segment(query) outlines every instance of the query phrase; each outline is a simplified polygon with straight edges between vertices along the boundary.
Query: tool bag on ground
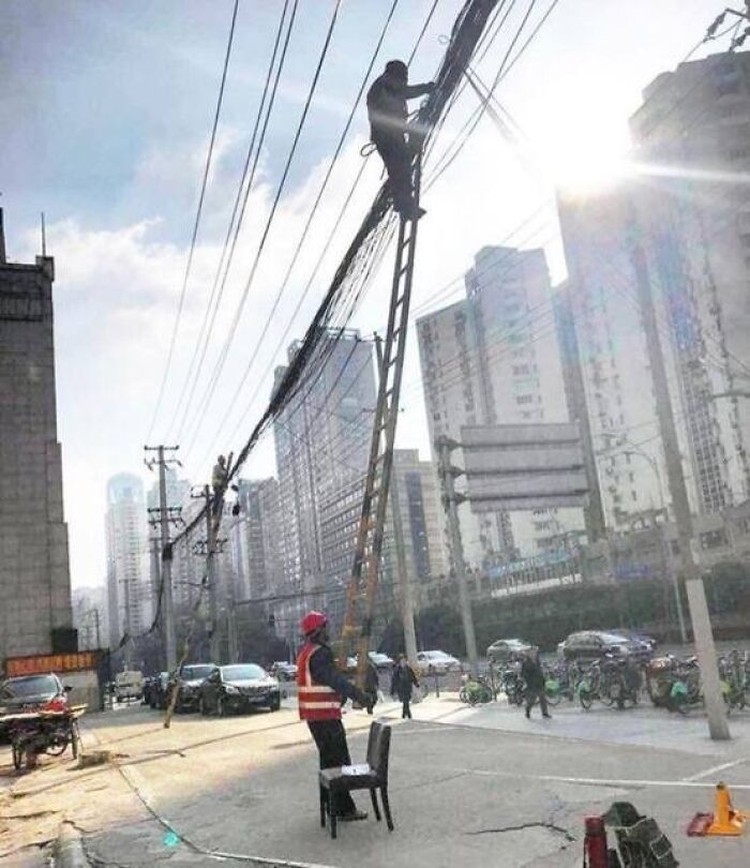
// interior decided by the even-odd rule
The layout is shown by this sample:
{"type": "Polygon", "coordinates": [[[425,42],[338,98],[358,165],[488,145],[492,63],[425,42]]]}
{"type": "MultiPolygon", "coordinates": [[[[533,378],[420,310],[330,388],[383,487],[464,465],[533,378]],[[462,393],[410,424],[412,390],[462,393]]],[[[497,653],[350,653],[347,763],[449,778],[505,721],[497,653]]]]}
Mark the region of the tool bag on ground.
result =
{"type": "Polygon", "coordinates": [[[670,841],[663,833],[654,819],[640,814],[632,804],[625,802],[614,802],[604,816],[605,824],[615,832],[620,862],[614,861],[615,866],[620,865],[624,868],[676,868],[679,864],[673,854],[670,841]]]}

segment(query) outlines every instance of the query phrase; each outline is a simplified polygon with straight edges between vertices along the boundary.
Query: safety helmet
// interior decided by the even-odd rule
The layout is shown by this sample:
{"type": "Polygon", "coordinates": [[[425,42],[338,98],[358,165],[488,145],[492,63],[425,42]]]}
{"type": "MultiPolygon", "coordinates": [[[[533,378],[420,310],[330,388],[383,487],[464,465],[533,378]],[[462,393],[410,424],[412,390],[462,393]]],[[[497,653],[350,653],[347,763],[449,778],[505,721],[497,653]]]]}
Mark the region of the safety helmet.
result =
{"type": "Polygon", "coordinates": [[[385,70],[386,74],[405,80],[408,80],[408,70],[406,64],[400,60],[391,60],[386,63],[385,70]]]}
{"type": "Polygon", "coordinates": [[[300,623],[301,632],[306,636],[310,635],[325,627],[328,623],[328,619],[326,615],[317,611],[311,611],[303,617],[300,623]]]}

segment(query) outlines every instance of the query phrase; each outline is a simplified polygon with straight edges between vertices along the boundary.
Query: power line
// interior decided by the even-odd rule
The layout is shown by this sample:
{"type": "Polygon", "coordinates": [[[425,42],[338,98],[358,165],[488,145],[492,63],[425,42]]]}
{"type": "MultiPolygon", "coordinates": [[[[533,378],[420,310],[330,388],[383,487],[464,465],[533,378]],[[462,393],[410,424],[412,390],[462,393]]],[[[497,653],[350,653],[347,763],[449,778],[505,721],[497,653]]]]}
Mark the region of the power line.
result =
{"type": "Polygon", "coordinates": [[[229,62],[232,50],[239,0],[235,0],[233,10],[217,103],[214,115],[211,134],[191,240],[177,311],[171,335],[166,364],[153,414],[146,439],[150,439],[162,401],[166,384],[171,366],[172,360],[194,254],[211,163],[222,104],[229,62]]]}
{"type": "Polygon", "coordinates": [[[183,427],[200,375],[233,258],[247,203],[256,173],[259,157],[274,104],[279,81],[285,64],[287,51],[296,15],[297,3],[293,7],[262,130],[262,123],[283,31],[290,0],[285,0],[275,37],[263,88],[250,139],[225,238],[196,343],[183,384],[168,430],[172,431],[184,402],[192,377],[193,387],[187,400],[179,431],[183,427]],[[255,158],[251,170],[250,165],[254,153],[255,158]],[[261,132],[256,151],[256,141],[261,132]],[[197,369],[193,372],[197,360],[197,369]]]}

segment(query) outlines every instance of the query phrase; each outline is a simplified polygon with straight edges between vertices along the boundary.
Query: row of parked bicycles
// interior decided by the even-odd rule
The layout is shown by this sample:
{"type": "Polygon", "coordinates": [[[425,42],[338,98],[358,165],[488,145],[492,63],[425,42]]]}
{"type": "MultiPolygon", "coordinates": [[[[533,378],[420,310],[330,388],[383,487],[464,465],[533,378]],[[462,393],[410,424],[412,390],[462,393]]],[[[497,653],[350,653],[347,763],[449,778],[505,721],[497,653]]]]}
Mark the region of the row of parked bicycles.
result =
{"type": "MultiPolygon", "coordinates": [[[[553,707],[565,700],[578,703],[585,710],[589,710],[598,702],[605,706],[621,709],[635,706],[648,698],[654,706],[685,715],[693,709],[702,707],[703,700],[700,669],[696,657],[681,658],[671,655],[665,655],[643,662],[607,656],[586,664],[558,661],[544,666],[546,701],[553,707]]],[[[525,701],[526,689],[520,670],[520,662],[511,662],[500,668],[491,667],[483,676],[466,678],[459,691],[459,699],[471,705],[482,704],[496,700],[500,692],[505,695],[510,705],[521,706],[525,701]]],[[[750,707],[750,653],[734,650],[718,660],[721,687],[728,712],[750,707]]]]}

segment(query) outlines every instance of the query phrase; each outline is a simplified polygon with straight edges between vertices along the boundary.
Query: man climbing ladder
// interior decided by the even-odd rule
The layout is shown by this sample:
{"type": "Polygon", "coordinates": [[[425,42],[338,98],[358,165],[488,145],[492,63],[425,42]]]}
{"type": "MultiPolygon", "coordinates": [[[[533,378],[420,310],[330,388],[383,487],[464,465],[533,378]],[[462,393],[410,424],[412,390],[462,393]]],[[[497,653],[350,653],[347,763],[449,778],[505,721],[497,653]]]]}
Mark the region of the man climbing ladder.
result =
{"type": "Polygon", "coordinates": [[[368,116],[371,127],[371,139],[386,166],[395,211],[408,219],[417,219],[425,213],[415,200],[412,182],[412,159],[416,149],[421,148],[423,136],[410,135],[407,122],[408,114],[406,101],[432,92],[436,88],[434,83],[408,85],[408,72],[406,64],[399,60],[392,60],[387,63],[383,74],[377,78],[370,88],[367,95],[368,116]]]}

